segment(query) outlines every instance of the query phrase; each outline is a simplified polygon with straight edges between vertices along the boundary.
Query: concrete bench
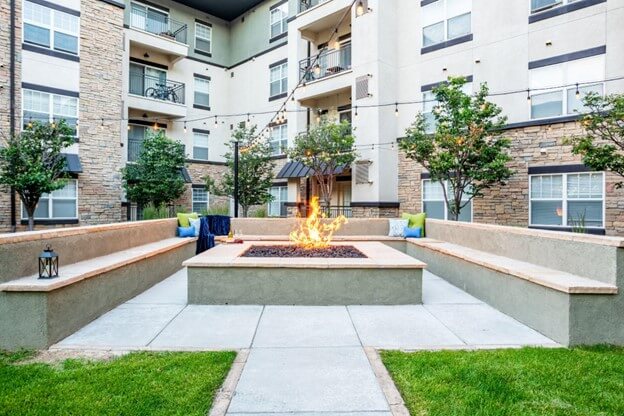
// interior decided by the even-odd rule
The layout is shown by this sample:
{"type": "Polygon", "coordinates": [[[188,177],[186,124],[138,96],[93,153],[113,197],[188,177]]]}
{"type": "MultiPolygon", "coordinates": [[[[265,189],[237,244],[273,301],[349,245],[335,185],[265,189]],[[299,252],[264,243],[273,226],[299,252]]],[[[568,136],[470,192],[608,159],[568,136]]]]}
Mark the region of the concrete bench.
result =
{"type": "MultiPolygon", "coordinates": [[[[118,243],[123,249],[116,251],[104,250],[104,255],[81,260],[70,264],[61,263],[58,279],[39,279],[33,274],[0,283],[0,349],[35,348],[45,348],[69,335],[104,313],[144,291],[179,270],[183,262],[194,255],[196,239],[171,238],[175,234],[176,219],[160,223],[169,238],[162,239],[128,247],[128,239],[134,244],[142,242],[137,236],[158,223],[129,223],[125,232],[134,235],[118,243]]],[[[67,232],[73,235],[81,235],[80,243],[112,247],[116,244],[108,238],[123,238],[123,227],[115,226],[112,234],[106,235],[110,229],[104,227],[104,236],[98,228],[88,230],[89,239],[78,228],[67,232]]],[[[38,235],[34,232],[30,238],[39,247],[38,235]]],[[[4,250],[11,251],[13,242],[5,244],[4,250]]],[[[73,246],[74,251],[82,250],[80,246],[73,246]]],[[[46,233],[46,240],[50,243],[50,233],[46,233]]],[[[149,242],[154,236],[147,232],[149,242]]],[[[61,258],[68,258],[61,252],[61,258]]],[[[52,243],[61,243],[53,239],[52,243]]]]}
{"type": "Polygon", "coordinates": [[[476,297],[560,343],[566,345],[596,344],[601,343],[624,344],[624,299],[618,289],[624,277],[622,266],[624,251],[621,239],[522,229],[506,227],[427,220],[427,239],[408,239],[406,249],[408,254],[427,263],[431,272],[442,277],[476,297]]]}

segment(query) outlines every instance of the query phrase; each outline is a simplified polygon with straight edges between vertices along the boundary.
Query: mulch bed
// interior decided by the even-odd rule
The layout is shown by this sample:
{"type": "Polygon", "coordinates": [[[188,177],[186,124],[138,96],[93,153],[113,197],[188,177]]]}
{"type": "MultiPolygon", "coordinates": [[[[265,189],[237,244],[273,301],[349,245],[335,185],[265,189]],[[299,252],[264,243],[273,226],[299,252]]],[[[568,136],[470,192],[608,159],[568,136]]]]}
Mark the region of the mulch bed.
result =
{"type": "Polygon", "coordinates": [[[298,257],[303,258],[368,258],[360,251],[352,246],[331,246],[326,248],[314,249],[309,249],[297,246],[283,245],[275,245],[271,246],[253,246],[244,253],[241,257],[259,257],[272,258],[276,257],[289,258],[294,258],[298,257]]]}

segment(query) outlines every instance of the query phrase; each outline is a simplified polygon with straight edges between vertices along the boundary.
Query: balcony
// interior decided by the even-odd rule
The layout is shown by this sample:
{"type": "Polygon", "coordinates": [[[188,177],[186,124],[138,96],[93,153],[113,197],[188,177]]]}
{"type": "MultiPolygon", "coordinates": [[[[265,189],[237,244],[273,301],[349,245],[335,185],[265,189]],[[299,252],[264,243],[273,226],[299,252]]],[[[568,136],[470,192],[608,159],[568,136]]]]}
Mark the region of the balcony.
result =
{"type": "Polygon", "coordinates": [[[322,3],[329,1],[330,0],[299,0],[299,13],[303,12],[312,8],[322,3]]]}
{"type": "Polygon", "coordinates": [[[351,69],[351,45],[349,44],[337,50],[324,51],[317,55],[301,60],[299,64],[300,70],[300,77],[309,82],[332,76],[351,69]]]}
{"type": "Polygon", "coordinates": [[[168,57],[170,63],[174,63],[188,55],[188,26],[181,22],[176,21],[163,14],[158,14],[138,8],[133,7],[130,13],[130,28],[135,30],[128,31],[130,45],[153,51],[159,52],[168,57]]]}
{"type": "Polygon", "coordinates": [[[151,76],[140,73],[131,73],[129,83],[128,107],[145,111],[178,117],[185,117],[187,113],[187,109],[185,105],[185,84],[179,82],[167,80],[161,77],[151,76]]]}

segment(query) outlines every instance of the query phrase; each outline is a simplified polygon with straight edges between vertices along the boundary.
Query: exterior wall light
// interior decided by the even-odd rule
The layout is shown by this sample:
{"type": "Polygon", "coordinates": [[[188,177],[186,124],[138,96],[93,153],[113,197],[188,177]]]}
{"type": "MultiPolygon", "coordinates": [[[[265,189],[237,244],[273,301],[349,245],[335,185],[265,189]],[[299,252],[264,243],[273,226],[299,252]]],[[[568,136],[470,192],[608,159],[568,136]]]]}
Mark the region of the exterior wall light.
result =
{"type": "Polygon", "coordinates": [[[46,249],[39,255],[39,279],[48,279],[55,278],[59,276],[58,272],[59,268],[59,259],[58,254],[53,251],[48,244],[46,249]]]}

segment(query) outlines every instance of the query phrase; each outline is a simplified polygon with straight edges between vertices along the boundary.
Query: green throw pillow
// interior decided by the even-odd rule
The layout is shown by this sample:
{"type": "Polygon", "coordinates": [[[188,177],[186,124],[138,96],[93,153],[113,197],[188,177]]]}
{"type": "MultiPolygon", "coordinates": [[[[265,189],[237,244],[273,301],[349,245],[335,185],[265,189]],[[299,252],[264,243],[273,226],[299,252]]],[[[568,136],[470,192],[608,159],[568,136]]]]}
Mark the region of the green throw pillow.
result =
{"type": "Polygon", "coordinates": [[[422,237],[426,236],[425,235],[425,224],[426,214],[424,213],[415,214],[403,213],[402,215],[402,219],[408,219],[408,228],[421,228],[422,232],[422,237]]]}
{"type": "Polygon", "coordinates": [[[196,219],[200,218],[198,217],[200,216],[196,213],[179,213],[177,214],[178,222],[180,227],[190,227],[190,223],[189,218],[196,219]]]}

